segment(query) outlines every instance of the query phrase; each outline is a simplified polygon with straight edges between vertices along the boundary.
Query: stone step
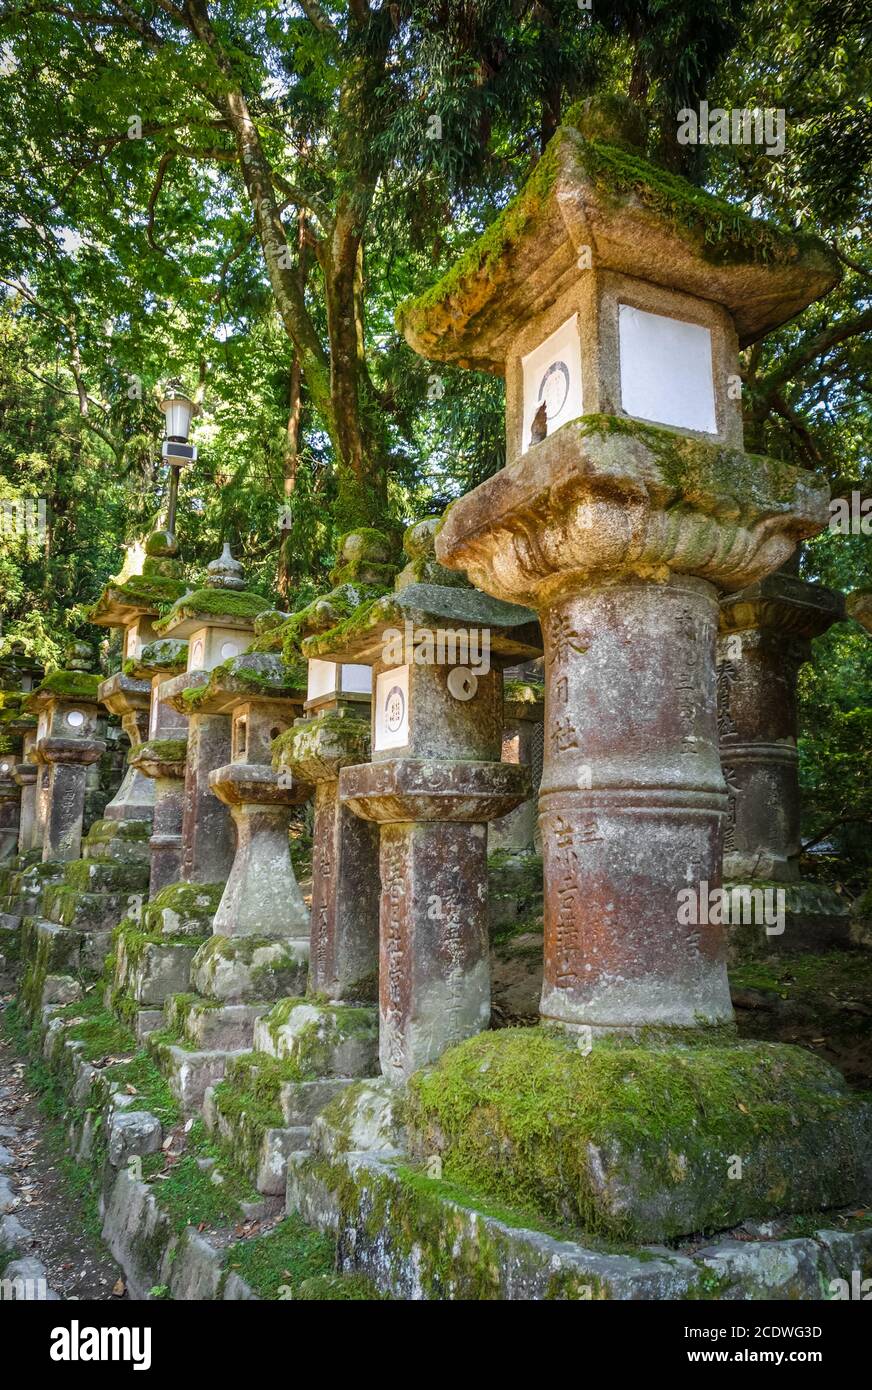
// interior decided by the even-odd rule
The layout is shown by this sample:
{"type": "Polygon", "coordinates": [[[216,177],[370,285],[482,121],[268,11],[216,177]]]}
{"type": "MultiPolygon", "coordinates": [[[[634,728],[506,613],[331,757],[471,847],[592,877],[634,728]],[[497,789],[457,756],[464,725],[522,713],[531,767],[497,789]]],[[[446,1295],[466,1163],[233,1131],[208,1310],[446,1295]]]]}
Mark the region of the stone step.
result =
{"type": "Polygon", "coordinates": [[[128,863],[88,858],[83,858],[66,864],[62,881],[66,887],[88,893],[121,892],[142,895],[147,894],[149,878],[149,865],[137,862],[128,863]]]}
{"type": "Polygon", "coordinates": [[[203,999],[193,994],[182,994],[173,996],[164,1003],[165,1026],[198,1048],[227,1050],[252,1047],[255,1021],[270,1008],[269,1004],[223,1004],[219,1001],[203,999]]]}
{"type": "Polygon", "coordinates": [[[300,1082],[296,1081],[286,1081],[281,1084],[279,1097],[279,1101],[285,1124],[290,1127],[311,1125],[318,1114],[349,1087],[355,1083],[353,1078],[342,1077],[300,1082]]]}
{"type": "Polygon", "coordinates": [[[187,993],[190,987],[191,964],[202,941],[197,939],[165,940],[147,937],[134,926],[123,926],[117,935],[113,988],[116,999],[124,997],[138,1005],[153,1008],[161,1007],[173,995],[187,993]]]}
{"type": "Polygon", "coordinates": [[[378,1073],[378,1010],[371,1006],[317,1004],[305,998],[280,1000],[271,1010],[256,1022],[254,1032],[254,1048],[272,1057],[294,1061],[300,1080],[312,1080],[335,1077],[369,1077],[378,1073]]]}
{"type": "Polygon", "coordinates": [[[291,1154],[309,1151],[310,1126],[281,1127],[257,1126],[256,1117],[234,1107],[229,1113],[216,1096],[219,1087],[210,1089],[204,1098],[204,1115],[208,1127],[234,1162],[250,1179],[261,1194],[269,1196],[283,1196],[286,1188],[288,1159],[291,1154]]]}
{"type": "Polygon", "coordinates": [[[146,1046],[162,1070],[172,1092],[185,1112],[190,1115],[201,1110],[207,1089],[223,1078],[228,1062],[246,1054],[244,1050],[197,1050],[178,1038],[169,1037],[164,1029],[150,1034],[146,1039],[146,1046]]]}
{"type": "Polygon", "coordinates": [[[68,887],[64,883],[49,885],[42,895],[41,916],[64,926],[86,930],[115,927],[130,909],[132,895],[128,892],[86,892],[68,887]]]}

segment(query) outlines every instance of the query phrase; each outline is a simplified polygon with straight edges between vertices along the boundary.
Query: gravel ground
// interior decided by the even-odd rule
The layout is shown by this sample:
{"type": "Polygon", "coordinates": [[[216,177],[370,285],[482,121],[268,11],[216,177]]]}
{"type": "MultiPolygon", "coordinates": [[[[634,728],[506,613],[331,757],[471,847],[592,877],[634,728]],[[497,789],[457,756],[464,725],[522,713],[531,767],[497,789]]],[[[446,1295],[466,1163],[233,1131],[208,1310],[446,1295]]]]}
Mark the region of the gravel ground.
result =
{"type": "MultiPolygon", "coordinates": [[[[46,1134],[47,1122],[39,1109],[39,1097],[27,1086],[24,1063],[17,1055],[8,1038],[0,1030],[0,1221],[3,1207],[12,1204],[7,1215],[16,1219],[27,1231],[16,1257],[34,1257],[46,1267],[48,1284],[61,1300],[119,1300],[126,1297],[122,1272],[100,1240],[87,1232],[82,1204],[62,1172],[46,1134]]],[[[0,1011],[9,1003],[8,982],[0,979],[0,1011]]]]}

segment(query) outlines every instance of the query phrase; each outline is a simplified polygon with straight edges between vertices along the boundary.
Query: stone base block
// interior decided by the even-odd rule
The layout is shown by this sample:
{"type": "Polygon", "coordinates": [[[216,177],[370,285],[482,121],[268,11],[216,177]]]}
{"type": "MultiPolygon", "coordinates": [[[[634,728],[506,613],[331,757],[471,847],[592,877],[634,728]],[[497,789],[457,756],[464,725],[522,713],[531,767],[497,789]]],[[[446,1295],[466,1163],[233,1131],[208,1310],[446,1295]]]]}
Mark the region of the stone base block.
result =
{"type": "Polygon", "coordinates": [[[872,1272],[872,1227],[856,1224],[853,1230],[834,1230],[824,1215],[811,1236],[767,1239],[729,1238],[686,1251],[656,1245],[612,1253],[531,1224],[521,1211],[489,1206],[484,1198],[373,1154],[347,1152],[328,1159],[320,1155],[294,1154],[288,1162],[287,1209],[320,1229],[337,1234],[340,1270],[369,1276],[381,1291],[399,1300],[515,1301],[670,1300],[822,1300],[833,1297],[837,1279],[851,1283],[853,1271],[872,1272]]]}
{"type": "Polygon", "coordinates": [[[311,1125],[317,1115],[348,1088],[355,1084],[352,1079],[343,1077],[300,1082],[296,1081],[281,1082],[279,1100],[284,1121],[287,1126],[311,1125]]]}
{"type": "Polygon", "coordinates": [[[42,916],[65,926],[83,930],[110,929],[117,925],[130,909],[131,894],[126,892],[116,893],[84,892],[61,883],[48,886],[42,896],[42,916]]]}
{"type": "Polygon", "coordinates": [[[378,1013],[374,1007],[312,1003],[302,997],[282,1000],[255,1024],[254,1048],[272,1057],[292,1061],[301,1080],[329,1077],[370,1077],[378,1074],[378,1013]]]}
{"type": "Polygon", "coordinates": [[[151,832],[151,822],[147,820],[118,820],[106,818],[92,822],[82,846],[83,857],[95,861],[149,865],[149,839],[151,832]]]}
{"type": "Polygon", "coordinates": [[[117,937],[113,989],[115,993],[139,1005],[154,1008],[162,1005],[173,995],[186,993],[190,986],[191,966],[200,944],[196,938],[175,940],[150,938],[133,925],[122,925],[117,937]]]}
{"type": "Polygon", "coordinates": [[[217,1001],[204,999],[192,994],[184,994],[171,997],[164,1006],[164,1025],[198,1049],[235,1050],[252,1046],[255,1021],[270,1008],[268,1004],[222,1004],[217,1001]]]}
{"type": "Polygon", "coordinates": [[[728,929],[728,947],[730,964],[739,963],[773,954],[817,953],[849,945],[851,938],[851,905],[827,885],[806,880],[792,883],[725,883],[723,888],[731,893],[731,923],[728,929]],[[747,905],[734,895],[740,889],[760,889],[761,898],[748,898],[747,905]]]}
{"type": "Polygon", "coordinates": [[[406,1097],[410,1152],[423,1159],[439,1156],[445,1178],[472,1186],[494,1199],[537,1210],[541,1218],[615,1240],[666,1240],[705,1231],[729,1229],[741,1221],[860,1204],[872,1197],[872,1107],[848,1093],[841,1075],[823,1061],[797,1048],[770,1043],[712,1044],[583,1042],[531,1027],[480,1035],[447,1052],[433,1069],[413,1076],[406,1097]]]}
{"type": "Polygon", "coordinates": [[[288,995],[297,994],[305,989],[309,965],[309,943],[296,940],[278,940],[269,938],[212,936],[202,947],[195,960],[191,975],[192,986],[200,995],[225,1003],[271,1002],[288,995]]]}
{"type": "Polygon", "coordinates": [[[177,938],[190,936],[201,938],[209,934],[223,890],[223,884],[195,884],[182,882],[166,886],[144,907],[142,921],[143,929],[148,935],[177,938]]]}
{"type": "Polygon", "coordinates": [[[189,1114],[196,1112],[202,1107],[206,1090],[222,1079],[228,1062],[243,1054],[239,1051],[198,1051],[179,1042],[169,1041],[161,1031],[151,1035],[146,1040],[147,1046],[166,1078],[171,1091],[185,1112],[189,1114]]]}
{"type": "Polygon", "coordinates": [[[311,1132],[311,1147],[313,1151],[330,1158],[348,1152],[363,1152],[384,1157],[400,1157],[405,1145],[405,1132],[402,1114],[402,1097],[397,1088],[383,1076],[374,1079],[354,1082],[333,1099],[313,1121],[311,1132]]]}

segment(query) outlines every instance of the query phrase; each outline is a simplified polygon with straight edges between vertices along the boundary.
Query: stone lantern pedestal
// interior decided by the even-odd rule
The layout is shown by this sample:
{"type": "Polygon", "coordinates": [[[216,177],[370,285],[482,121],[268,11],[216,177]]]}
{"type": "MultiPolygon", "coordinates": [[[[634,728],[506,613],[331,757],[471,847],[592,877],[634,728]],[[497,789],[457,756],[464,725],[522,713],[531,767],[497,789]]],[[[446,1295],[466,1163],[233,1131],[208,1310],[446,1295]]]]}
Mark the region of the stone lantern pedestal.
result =
{"type": "Polygon", "coordinates": [[[38,716],[39,722],[34,753],[41,770],[39,788],[40,816],[43,826],[43,861],[69,861],[79,858],[86,788],[87,770],[100,759],[105,747],[104,741],[97,737],[99,714],[98,692],[99,678],[73,669],[49,674],[29,699],[28,706],[38,716]]]}
{"type": "Polygon", "coordinates": [[[191,963],[199,947],[209,939],[212,921],[234,858],[234,831],[228,809],[210,793],[208,775],[230,757],[230,716],[196,710],[195,697],[207,687],[212,670],[240,655],[251,639],[254,614],[266,605],[262,597],[245,590],[241,567],[226,553],[208,566],[204,586],[185,593],[155,629],[159,641],[146,646],[152,648],[152,734],[141,755],[158,780],[168,784],[162,812],[168,840],[154,847],[159,878],[178,859],[177,881],[162,883],[145,908],[141,922],[126,923],[118,939],[113,990],[118,998],[138,1006],[137,1029],[141,1034],[160,1025],[165,1000],[189,989],[191,963]],[[177,845],[178,779],[183,763],[185,780],[182,800],[181,845],[177,845]],[[186,641],[186,670],[161,681],[163,672],[177,669],[180,639],[186,641]],[[175,733],[187,725],[185,747],[175,733]]]}
{"type": "Polygon", "coordinates": [[[370,724],[360,716],[365,705],[339,705],[307,719],[300,719],[281,741],[278,763],[282,774],[290,774],[293,781],[314,788],[313,865],[308,993],[335,1002],[373,1003],[377,995],[378,957],[378,833],[351,813],[339,800],[339,776],[342,768],[369,756],[370,724]]]}
{"type": "Polygon", "coordinates": [[[27,720],[27,727],[23,732],[21,759],[14,767],[14,779],[21,789],[18,851],[21,856],[28,854],[41,846],[40,828],[37,813],[37,793],[38,767],[34,758],[37,720],[27,720]]]}
{"type": "Polygon", "coordinates": [[[20,806],[21,788],[14,777],[14,754],[0,755],[0,864],[4,864],[15,856],[18,848],[20,828],[20,806]]]}
{"type": "MultiPolygon", "coordinates": [[[[361,663],[373,667],[372,763],[343,768],[339,782],[341,801],[359,816],[380,825],[380,1064],[384,1076],[395,1082],[439,1056],[446,1046],[486,1027],[490,1016],[489,948],[487,922],[487,822],[517,806],[529,789],[529,770],[498,761],[502,742],[502,666],[538,653],[537,631],[530,612],[494,602],[462,586],[418,582],[406,571],[397,579],[397,591],[365,607],[337,630],[307,639],[303,652],[311,658],[361,663]]],[[[432,546],[434,522],[421,522],[408,533],[405,548],[412,562],[432,546]]]]}
{"type": "Polygon", "coordinates": [[[512,853],[533,852],[537,836],[538,794],[542,771],[543,747],[544,690],[542,686],[506,671],[503,716],[502,760],[530,767],[533,795],[505,817],[491,824],[488,833],[489,852],[504,850],[512,853]]]}
{"type": "Polygon", "coordinates": [[[181,871],[182,829],[187,738],[187,718],[159,696],[159,688],[168,679],[186,669],[188,645],[183,639],[165,638],[146,644],[137,657],[128,663],[132,675],[150,684],[150,707],[147,737],[130,755],[131,765],[154,783],[154,808],[149,846],[151,856],[149,886],[149,896],[153,900],[164,887],[179,882],[181,871]]]}
{"type": "Polygon", "coordinates": [[[160,1060],[174,1090],[187,1108],[201,1104],[207,1088],[222,1078],[228,1059],[251,1046],[256,1022],[281,995],[300,991],[309,965],[309,919],[289,855],[289,827],[292,808],[308,797],[308,788],[287,786],[270,765],[271,743],[282,735],[303,703],[304,693],[288,683],[279,657],[251,652],[216,667],[196,697],[196,712],[229,717],[231,762],[210,772],[211,793],[230,811],[236,831],[236,853],[213,920],[211,933],[191,962],[191,994],[167,999],[164,1008],[166,1024],[179,1042],[161,1041],[160,1060]]]}
{"type": "Polygon", "coordinates": [[[768,921],[758,898],[730,926],[731,949],[738,955],[823,949],[848,942],[850,907],[825,885],[799,879],[800,803],[797,739],[797,677],[800,666],[811,658],[810,640],[845,618],[843,595],[781,571],[721,600],[718,657],[719,730],[722,764],[729,797],[724,837],[724,880],[729,892],[762,889],[775,901],[780,891],[785,910],[768,921]]]}

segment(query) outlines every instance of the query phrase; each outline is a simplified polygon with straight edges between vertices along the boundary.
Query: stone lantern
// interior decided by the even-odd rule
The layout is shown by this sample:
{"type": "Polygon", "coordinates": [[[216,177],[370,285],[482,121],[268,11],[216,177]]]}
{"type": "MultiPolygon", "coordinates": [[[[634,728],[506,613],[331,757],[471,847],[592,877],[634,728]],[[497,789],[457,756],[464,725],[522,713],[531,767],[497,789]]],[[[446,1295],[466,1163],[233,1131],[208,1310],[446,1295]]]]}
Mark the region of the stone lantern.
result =
{"type": "MultiPolygon", "coordinates": [[[[89,621],[95,625],[118,630],[121,635],[122,669],[101,683],[99,700],[110,713],[118,715],[129,740],[133,758],[148,732],[151,714],[152,690],[148,680],[134,676],[132,670],[145,645],[155,640],[154,623],[162,605],[175,601],[185,589],[181,565],[168,551],[164,533],[156,533],[148,538],[142,574],[126,576],[122,581],[113,580],[104,589],[89,613],[89,621]]],[[[155,787],[135,762],[128,758],[127,770],[116,796],[105,806],[104,817],[110,820],[153,820],[155,787]]]]}
{"type": "Polygon", "coordinates": [[[178,713],[188,716],[188,734],[182,838],[181,879],[193,883],[223,883],[229,873],[234,854],[233,824],[227,807],[213,796],[209,786],[209,773],[230,760],[231,718],[227,715],[195,710],[196,691],[207,684],[211,670],[241,655],[251,641],[255,615],[268,606],[260,595],[245,590],[242,569],[225,544],[222,555],[208,566],[204,586],[184,594],[155,629],[160,636],[187,639],[187,670],[158,686],[158,699],[173,704],[178,713]]]}
{"type": "MultiPolygon", "coordinates": [[[[396,1083],[440,1055],[444,1048],[488,1026],[490,1012],[489,949],[487,923],[487,822],[511,810],[529,794],[529,769],[500,761],[502,738],[502,667],[539,654],[538,628],[530,611],[490,599],[449,577],[449,584],[418,583],[407,568],[396,580],[396,592],[364,607],[337,629],[308,639],[302,647],[307,657],[364,664],[373,667],[372,762],[343,767],[339,779],[340,800],[357,815],[380,826],[380,1059],[383,1074],[396,1083]]],[[[410,561],[433,548],[435,519],[411,527],[404,544],[410,561]]]]}
{"type": "Polygon", "coordinates": [[[719,886],[726,791],[718,759],[715,678],[718,587],[733,592],[782,566],[800,540],[827,524],[827,485],[813,474],[743,452],[738,352],[828,290],[839,277],[828,252],[738,214],[608,142],[567,124],[556,135],[525,190],[444,280],[399,313],[407,339],[423,354],[506,375],[507,467],[452,507],[437,540],[437,556],[493,595],[536,607],[546,643],[546,733],[540,811],[546,886],[543,1018],[572,1029],[623,1030],[648,1025],[690,1025],[731,1019],[722,927],[679,922],[677,894],[695,885],[719,886]]]}
{"type": "Polygon", "coordinates": [[[540,1029],[520,1030],[484,1050],[475,1038],[449,1053],[438,1069],[457,1077],[482,1072],[481,1053],[516,1057],[510,1085],[482,1081],[478,1100],[408,1120],[415,1142],[437,1144],[448,1178],[468,1136],[487,1137],[488,1157],[524,1191],[555,1185],[603,1229],[619,1215],[621,1228],[658,1236],[727,1227],[749,1216],[818,1209],[864,1191],[869,1108],[851,1097],[833,1068],[819,1067],[820,1090],[807,1091],[805,1050],[771,1043],[760,1060],[734,1044],[722,913],[707,914],[708,895],[720,887],[727,795],[718,752],[716,666],[719,596],[760,582],[828,523],[828,485],[813,473],[743,451],[738,351],[794,316],[837,283],[839,267],[823,245],[761,223],[653,166],[627,146],[624,129],[590,107],[571,111],[522,191],[447,275],[397,316],[408,341],[422,354],[506,377],[507,466],[451,506],[436,539],[436,558],[500,600],[529,605],[539,613],[545,641],[545,750],[539,802],[545,885],[545,954],[540,1029]],[[517,1117],[536,1107],[543,1076],[535,1057],[548,1055],[555,1113],[574,1114],[584,1176],[563,1182],[563,1128],[539,1130],[532,1146],[517,1117]],[[609,1108],[617,1069],[637,1080],[651,1067],[646,1104],[658,1115],[657,1160],[639,1159],[641,1134],[609,1108]],[[739,1073],[744,1065],[773,1087],[765,1124],[739,1073]],[[720,1097],[740,1119],[722,1138],[708,1108],[716,1075],[720,1097]],[[690,1117],[676,1113],[670,1076],[694,1079],[690,1117]],[[725,1143],[743,1166],[743,1181],[730,1182],[725,1143]]]}
{"type": "Polygon", "coordinates": [[[101,710],[98,693],[100,678],[87,671],[92,651],[85,643],[73,643],[66,669],[50,672],[28,698],[27,709],[38,717],[34,755],[40,767],[38,790],[38,817],[43,829],[43,861],[65,861],[78,859],[80,851],[88,769],[99,760],[105,749],[105,742],[99,737],[101,710]]]}

